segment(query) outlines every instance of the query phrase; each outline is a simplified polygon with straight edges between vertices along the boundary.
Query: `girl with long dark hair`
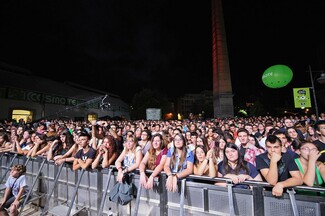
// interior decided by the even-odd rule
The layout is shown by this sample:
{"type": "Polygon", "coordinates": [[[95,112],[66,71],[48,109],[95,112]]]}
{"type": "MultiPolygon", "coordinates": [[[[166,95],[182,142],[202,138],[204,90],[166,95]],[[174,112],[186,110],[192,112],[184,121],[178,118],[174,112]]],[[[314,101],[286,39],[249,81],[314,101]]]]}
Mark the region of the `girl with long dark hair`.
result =
{"type": "MultiPolygon", "coordinates": [[[[262,179],[259,173],[254,165],[250,163],[243,160],[241,155],[239,149],[236,144],[231,143],[227,143],[225,146],[224,151],[224,156],[223,161],[221,161],[218,165],[218,177],[230,178],[235,185],[234,187],[247,188],[249,187],[247,185],[239,184],[247,180],[251,180],[262,181],[262,179]]],[[[226,183],[216,183],[216,185],[226,186],[226,183]]]]}

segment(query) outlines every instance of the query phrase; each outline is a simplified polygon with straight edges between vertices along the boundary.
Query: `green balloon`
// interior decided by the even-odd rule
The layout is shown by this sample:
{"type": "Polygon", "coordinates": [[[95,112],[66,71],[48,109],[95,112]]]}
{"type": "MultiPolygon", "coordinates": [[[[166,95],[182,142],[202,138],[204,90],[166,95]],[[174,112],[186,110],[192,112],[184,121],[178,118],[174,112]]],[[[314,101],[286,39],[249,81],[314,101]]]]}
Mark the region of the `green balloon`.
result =
{"type": "Polygon", "coordinates": [[[262,76],[262,80],[265,85],[270,88],[280,88],[285,86],[288,84],[289,84],[293,77],[293,73],[291,69],[288,66],[279,64],[280,65],[274,65],[270,67],[265,70],[262,76]]]}

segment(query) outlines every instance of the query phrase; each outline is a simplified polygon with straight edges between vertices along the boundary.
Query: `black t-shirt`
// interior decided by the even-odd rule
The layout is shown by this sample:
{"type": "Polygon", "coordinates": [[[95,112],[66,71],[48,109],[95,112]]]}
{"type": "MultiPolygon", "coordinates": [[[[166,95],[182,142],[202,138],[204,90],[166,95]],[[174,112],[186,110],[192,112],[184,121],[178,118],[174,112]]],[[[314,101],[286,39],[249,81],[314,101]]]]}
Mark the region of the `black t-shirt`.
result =
{"type": "MultiPolygon", "coordinates": [[[[290,171],[299,171],[299,170],[295,162],[293,157],[290,154],[286,153],[282,153],[282,157],[278,162],[278,182],[281,182],[286,180],[289,178],[291,178],[290,171]]],[[[256,157],[256,167],[259,171],[266,168],[269,168],[270,164],[270,160],[267,155],[268,153],[266,152],[257,156],[256,157]]],[[[267,181],[266,180],[261,173],[261,175],[263,179],[263,181],[267,181]]]]}
{"type": "MultiPolygon", "coordinates": [[[[312,142],[318,147],[319,151],[321,151],[325,150],[325,143],[323,143],[323,142],[319,140],[316,140],[312,142]]],[[[324,153],[317,159],[323,163],[325,163],[325,155],[324,153]]]]}
{"type": "Polygon", "coordinates": [[[88,158],[93,159],[96,157],[96,150],[91,147],[90,148],[85,154],[83,151],[83,149],[81,149],[76,153],[75,158],[82,159],[85,163],[88,158]]]}

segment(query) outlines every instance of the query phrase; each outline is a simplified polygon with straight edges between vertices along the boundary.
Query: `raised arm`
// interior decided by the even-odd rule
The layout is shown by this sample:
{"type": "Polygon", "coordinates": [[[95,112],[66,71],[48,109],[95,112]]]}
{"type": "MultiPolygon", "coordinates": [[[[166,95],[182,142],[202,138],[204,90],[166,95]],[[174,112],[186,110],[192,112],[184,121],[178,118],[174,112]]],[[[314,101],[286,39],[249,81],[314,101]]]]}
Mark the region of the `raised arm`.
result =
{"type": "Polygon", "coordinates": [[[106,147],[105,149],[107,150],[103,150],[105,151],[104,156],[103,163],[102,161],[102,166],[103,168],[107,168],[114,162],[117,157],[118,153],[117,155],[117,152],[114,152],[112,156],[109,159],[109,153],[106,147]]]}
{"type": "Polygon", "coordinates": [[[303,179],[304,184],[306,184],[308,186],[313,186],[315,181],[315,176],[316,178],[315,172],[317,164],[317,160],[321,154],[320,155],[319,151],[310,151],[308,161],[307,169],[305,173],[305,174],[300,173],[303,179]]]}
{"type": "Polygon", "coordinates": [[[47,157],[47,161],[49,161],[53,160],[53,151],[54,147],[58,142],[58,140],[54,140],[50,145],[48,150],[47,157]]]}
{"type": "Polygon", "coordinates": [[[274,185],[278,182],[278,169],[277,162],[281,159],[281,155],[279,154],[273,153],[270,161],[270,165],[269,168],[261,169],[260,171],[262,175],[266,180],[269,184],[274,185]]]}

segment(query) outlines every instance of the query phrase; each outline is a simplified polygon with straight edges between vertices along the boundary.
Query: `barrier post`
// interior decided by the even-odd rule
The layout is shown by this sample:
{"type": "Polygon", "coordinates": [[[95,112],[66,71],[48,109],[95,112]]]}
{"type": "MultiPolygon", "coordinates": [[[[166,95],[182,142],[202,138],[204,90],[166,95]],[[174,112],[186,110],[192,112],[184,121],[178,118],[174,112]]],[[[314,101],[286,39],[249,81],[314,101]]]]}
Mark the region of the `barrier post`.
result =
{"type": "Polygon", "coordinates": [[[133,216],[137,216],[138,215],[138,211],[139,207],[141,194],[142,188],[141,182],[139,180],[139,184],[137,190],[136,204],[133,216]]]}
{"type": "Polygon", "coordinates": [[[184,216],[185,214],[184,204],[185,196],[185,192],[186,178],[185,178],[181,180],[181,189],[180,204],[180,216],[184,216]]]}
{"type": "Polygon", "coordinates": [[[287,192],[289,195],[290,200],[294,216],[299,216],[298,208],[297,205],[295,197],[295,192],[293,188],[291,189],[287,189],[287,192]]]}
{"type": "Polygon", "coordinates": [[[167,198],[168,196],[166,186],[165,187],[167,177],[166,176],[165,174],[160,173],[159,176],[159,185],[161,193],[160,198],[160,215],[165,216],[169,215],[168,214],[167,205],[167,198]]]}
{"type": "Polygon", "coordinates": [[[234,206],[233,195],[232,185],[232,181],[227,181],[228,194],[229,208],[229,212],[230,216],[235,216],[234,206]]]}
{"type": "Polygon", "coordinates": [[[254,215],[259,216],[264,216],[264,204],[263,191],[263,187],[257,186],[253,186],[252,190],[253,198],[253,207],[254,215]]]}
{"type": "Polygon", "coordinates": [[[102,213],[105,203],[107,195],[107,190],[108,190],[111,177],[112,173],[112,167],[109,168],[107,183],[103,194],[103,196],[101,201],[100,208],[98,214],[98,215],[102,215],[102,213]]]}

